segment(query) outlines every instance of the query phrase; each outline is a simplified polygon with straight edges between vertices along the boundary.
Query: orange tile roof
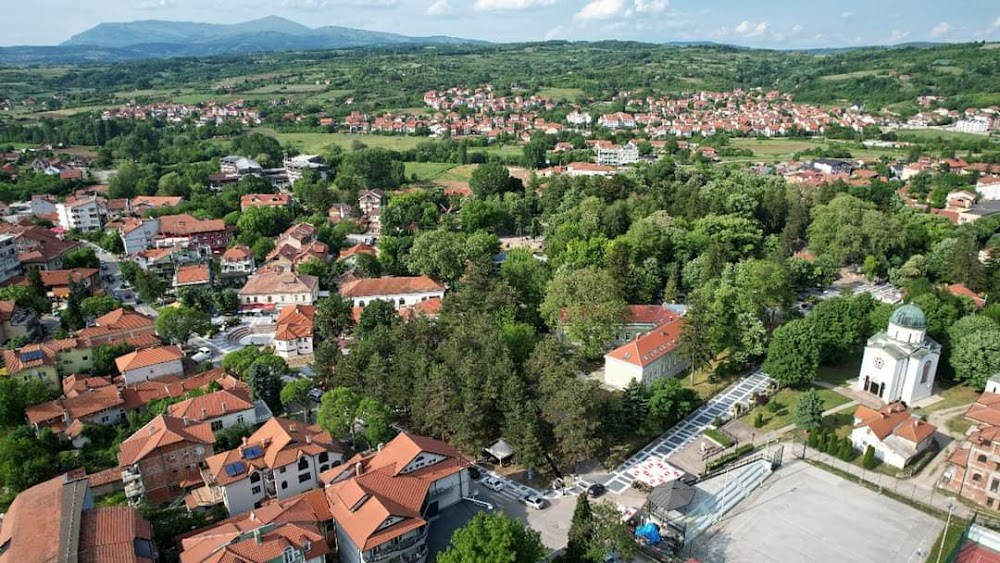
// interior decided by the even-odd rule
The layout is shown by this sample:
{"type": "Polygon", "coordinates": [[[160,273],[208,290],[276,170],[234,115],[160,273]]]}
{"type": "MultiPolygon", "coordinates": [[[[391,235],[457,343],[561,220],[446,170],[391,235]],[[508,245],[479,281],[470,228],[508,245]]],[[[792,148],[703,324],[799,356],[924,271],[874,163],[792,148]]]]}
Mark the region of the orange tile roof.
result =
{"type": "Polygon", "coordinates": [[[629,317],[627,322],[639,324],[648,324],[657,325],[672,320],[678,314],[670,310],[661,305],[641,305],[628,305],[629,317]]]}
{"type": "Polygon", "coordinates": [[[137,538],[152,540],[152,529],[150,523],[143,519],[135,508],[123,506],[111,506],[92,509],[83,512],[79,534],[79,556],[78,563],[153,563],[152,559],[137,556],[134,543],[137,538]]]}
{"type": "Polygon", "coordinates": [[[426,275],[407,277],[394,277],[390,276],[378,278],[363,278],[346,283],[340,288],[340,292],[343,297],[373,297],[387,295],[394,295],[420,293],[443,292],[445,287],[426,275]]]}
{"type": "Polygon", "coordinates": [[[1000,394],[984,392],[980,396],[968,409],[965,414],[966,417],[974,421],[995,426],[1000,426],[1000,394]]]}
{"type": "Polygon", "coordinates": [[[90,377],[81,375],[71,374],[63,379],[62,386],[63,394],[68,397],[72,397],[84,392],[102,387],[113,385],[112,381],[106,377],[90,377]]]}
{"type": "Polygon", "coordinates": [[[291,199],[289,194],[248,194],[241,196],[240,206],[242,210],[252,207],[260,206],[275,207],[284,207],[288,205],[291,199]]]}
{"type": "Polygon", "coordinates": [[[664,322],[652,330],[609,352],[606,356],[630,363],[638,366],[645,367],[657,361],[666,355],[680,348],[680,336],[684,322],[683,318],[675,313],[670,313],[664,322]]]}
{"type": "Polygon", "coordinates": [[[94,276],[98,273],[98,269],[84,268],[76,268],[71,270],[52,270],[39,272],[42,283],[46,288],[63,287],[69,286],[71,280],[78,283],[94,276]]]}
{"type": "Polygon", "coordinates": [[[142,208],[165,207],[175,207],[183,201],[183,197],[179,196],[143,196],[133,197],[130,202],[131,206],[135,209],[142,208]]]}
{"type": "Polygon", "coordinates": [[[137,350],[122,356],[116,358],[115,362],[119,373],[123,373],[127,371],[179,360],[184,357],[183,351],[177,346],[158,346],[160,347],[137,350]]]}
{"type": "Polygon", "coordinates": [[[127,409],[138,409],[154,400],[183,396],[188,391],[196,389],[205,389],[213,383],[217,383],[224,389],[237,389],[248,391],[248,386],[243,382],[230,375],[225,374],[221,369],[217,368],[186,378],[170,376],[155,380],[143,381],[123,387],[123,394],[127,409]]]}
{"type": "Polygon", "coordinates": [[[215,439],[209,423],[196,423],[188,424],[182,419],[164,415],[160,415],[138,430],[121,444],[118,453],[118,459],[121,466],[132,465],[140,461],[160,448],[179,443],[202,444],[207,445],[209,452],[215,439]]]}
{"type": "Polygon", "coordinates": [[[254,255],[253,251],[245,245],[237,244],[227,250],[222,256],[222,259],[228,261],[241,261],[253,257],[254,255]]]}
{"type": "Polygon", "coordinates": [[[16,308],[16,303],[11,300],[0,300],[0,322],[8,322],[12,319],[14,312],[16,308]]]}
{"type": "Polygon", "coordinates": [[[854,415],[855,421],[854,428],[867,427],[879,440],[883,440],[889,436],[894,435],[914,443],[918,443],[930,436],[936,431],[936,427],[918,418],[912,416],[905,406],[900,402],[894,402],[883,407],[877,411],[861,405],[856,410],[854,415]]]}
{"type": "Polygon", "coordinates": [[[377,255],[377,251],[374,246],[369,245],[362,243],[358,243],[353,246],[340,252],[337,261],[342,261],[348,258],[356,255],[365,254],[373,256],[377,255]]]}
{"type": "Polygon", "coordinates": [[[57,353],[78,347],[78,340],[71,338],[44,342],[40,344],[31,344],[15,350],[3,350],[2,354],[8,375],[14,375],[25,369],[47,365],[55,365],[57,353]]]}
{"type": "Polygon", "coordinates": [[[120,482],[123,480],[121,469],[118,467],[112,467],[87,476],[89,486],[93,488],[99,487],[113,483],[120,482]]]}
{"type": "Polygon", "coordinates": [[[72,536],[78,532],[79,519],[87,483],[85,479],[73,479],[66,475],[60,475],[20,492],[14,499],[0,524],[0,546],[6,546],[0,553],[0,563],[53,562],[68,560],[66,556],[76,538],[72,536]],[[80,502],[80,506],[73,505],[80,502]]]}
{"type": "Polygon", "coordinates": [[[230,413],[252,409],[255,407],[250,399],[249,392],[239,389],[222,390],[188,399],[172,405],[168,407],[167,414],[177,418],[185,418],[201,422],[217,418],[230,413]]]}
{"type": "Polygon", "coordinates": [[[188,264],[177,267],[175,275],[175,283],[179,285],[209,283],[211,274],[210,267],[206,264],[188,264]]]}
{"type": "Polygon", "coordinates": [[[188,214],[181,214],[179,215],[173,215],[163,216],[159,218],[159,233],[169,235],[189,235],[203,233],[218,232],[227,230],[223,219],[202,220],[198,219],[188,214]]]}
{"type": "Polygon", "coordinates": [[[311,338],[314,333],[314,321],[316,309],[312,306],[296,305],[293,307],[286,307],[281,310],[276,322],[275,340],[287,341],[299,338],[311,338]]]}
{"type": "Polygon", "coordinates": [[[242,295],[270,295],[294,293],[311,293],[318,285],[318,279],[314,276],[296,274],[289,272],[265,272],[251,276],[247,282],[239,292],[242,295]]]}
{"type": "Polygon", "coordinates": [[[963,284],[951,284],[947,286],[948,291],[953,295],[957,297],[961,297],[963,296],[972,299],[977,308],[982,308],[985,306],[986,300],[975,292],[963,284]]]}

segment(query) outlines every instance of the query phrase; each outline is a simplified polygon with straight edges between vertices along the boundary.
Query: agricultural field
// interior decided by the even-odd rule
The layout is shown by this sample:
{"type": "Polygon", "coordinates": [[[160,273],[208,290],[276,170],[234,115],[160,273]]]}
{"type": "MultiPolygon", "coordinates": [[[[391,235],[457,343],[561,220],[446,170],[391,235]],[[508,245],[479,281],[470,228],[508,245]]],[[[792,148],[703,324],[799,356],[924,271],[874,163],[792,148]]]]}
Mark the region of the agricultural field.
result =
{"type": "Polygon", "coordinates": [[[558,100],[575,101],[580,100],[584,95],[583,90],[578,88],[547,87],[539,89],[538,96],[558,100]]]}

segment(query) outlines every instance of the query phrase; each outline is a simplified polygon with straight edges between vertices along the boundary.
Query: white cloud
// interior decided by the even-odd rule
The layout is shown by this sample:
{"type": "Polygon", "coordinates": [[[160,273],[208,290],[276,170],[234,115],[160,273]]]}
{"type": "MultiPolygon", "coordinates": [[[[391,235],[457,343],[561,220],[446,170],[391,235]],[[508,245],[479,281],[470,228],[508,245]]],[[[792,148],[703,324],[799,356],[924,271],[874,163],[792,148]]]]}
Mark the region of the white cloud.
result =
{"type": "Polygon", "coordinates": [[[281,5],[283,8],[287,8],[295,10],[318,10],[326,8],[332,4],[327,0],[282,0],[281,5]]]}
{"type": "Polygon", "coordinates": [[[475,9],[481,11],[524,11],[554,4],[556,0],[476,0],[475,9]]]}
{"type": "Polygon", "coordinates": [[[896,30],[892,30],[890,36],[889,43],[897,43],[904,39],[910,35],[909,31],[896,30]]]}
{"type": "Polygon", "coordinates": [[[804,26],[797,24],[791,28],[791,32],[794,33],[798,33],[804,30],[804,26]]]}
{"type": "Polygon", "coordinates": [[[437,0],[429,6],[426,11],[426,14],[432,16],[441,16],[454,14],[453,9],[449,3],[449,0],[437,0]]]}
{"type": "Polygon", "coordinates": [[[663,11],[666,7],[668,3],[666,0],[634,0],[634,11],[637,13],[658,13],[663,11]]]}
{"type": "Polygon", "coordinates": [[[575,19],[588,20],[605,20],[629,18],[639,14],[650,14],[663,12],[668,4],[667,0],[591,0],[575,15],[575,19]]]}
{"type": "Polygon", "coordinates": [[[565,30],[562,25],[557,25],[557,26],[547,31],[544,36],[545,40],[547,41],[556,39],[563,35],[565,30]]]}
{"type": "Polygon", "coordinates": [[[743,20],[734,28],[735,33],[746,38],[760,37],[767,32],[769,24],[765,21],[755,22],[751,22],[747,20],[743,20]]]}
{"type": "Polygon", "coordinates": [[[845,11],[840,14],[840,17],[844,19],[848,19],[854,16],[854,12],[849,11],[845,11]]]}
{"type": "Polygon", "coordinates": [[[579,19],[592,20],[605,20],[619,17],[625,8],[625,0],[592,0],[578,12],[575,17],[579,19]]]}
{"type": "Polygon", "coordinates": [[[176,6],[176,0],[143,0],[138,3],[137,7],[142,10],[157,10],[161,9],[172,8],[176,6]]]}
{"type": "Polygon", "coordinates": [[[950,24],[946,21],[942,21],[934,26],[930,31],[930,36],[933,38],[941,38],[948,34],[952,29],[950,24]]]}
{"type": "Polygon", "coordinates": [[[990,26],[990,30],[1000,29],[1000,17],[997,17],[991,24],[990,26]]]}

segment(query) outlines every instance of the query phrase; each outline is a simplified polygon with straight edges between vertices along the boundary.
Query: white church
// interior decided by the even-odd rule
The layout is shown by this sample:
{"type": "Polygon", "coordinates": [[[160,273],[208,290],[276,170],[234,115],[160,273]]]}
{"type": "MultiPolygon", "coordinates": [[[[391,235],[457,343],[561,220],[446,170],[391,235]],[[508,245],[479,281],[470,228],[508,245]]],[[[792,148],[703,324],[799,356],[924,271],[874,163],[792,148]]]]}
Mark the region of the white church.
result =
{"type": "Polygon", "coordinates": [[[923,311],[918,307],[908,304],[900,307],[893,312],[886,331],[878,333],[869,339],[866,346],[856,388],[874,394],[886,404],[901,401],[909,405],[931,395],[942,346],[926,335],[927,322],[923,311]]]}

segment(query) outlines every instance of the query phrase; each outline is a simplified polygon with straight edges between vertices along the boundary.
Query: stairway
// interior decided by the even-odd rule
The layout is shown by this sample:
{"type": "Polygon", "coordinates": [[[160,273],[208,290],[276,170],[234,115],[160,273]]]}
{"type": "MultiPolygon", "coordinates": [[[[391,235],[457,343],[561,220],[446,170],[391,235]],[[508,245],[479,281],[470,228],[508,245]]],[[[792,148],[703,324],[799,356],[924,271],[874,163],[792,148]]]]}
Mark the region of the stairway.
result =
{"type": "Polygon", "coordinates": [[[706,530],[763,483],[766,478],[772,473],[771,461],[763,460],[755,462],[714,478],[724,482],[723,487],[716,493],[707,495],[694,509],[689,511],[680,521],[685,527],[685,544],[689,545],[695,538],[706,530]]]}

